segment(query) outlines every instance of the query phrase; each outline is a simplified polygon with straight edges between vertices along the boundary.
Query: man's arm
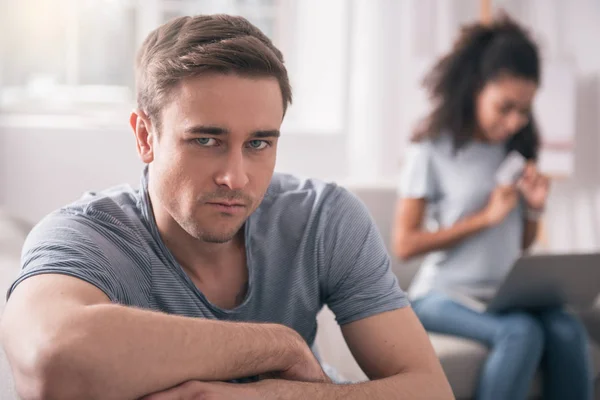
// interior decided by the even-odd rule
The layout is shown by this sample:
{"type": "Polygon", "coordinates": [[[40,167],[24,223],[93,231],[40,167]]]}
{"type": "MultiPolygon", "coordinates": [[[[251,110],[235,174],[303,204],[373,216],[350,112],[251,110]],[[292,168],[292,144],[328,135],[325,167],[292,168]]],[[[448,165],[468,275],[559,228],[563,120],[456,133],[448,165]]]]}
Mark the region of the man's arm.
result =
{"type": "Polygon", "coordinates": [[[19,284],[10,297],[0,324],[1,339],[13,369],[18,390],[23,398],[62,399],[131,399],[171,387],[188,380],[217,381],[246,377],[281,370],[285,377],[306,380],[325,380],[323,373],[311,352],[298,334],[281,325],[233,323],[176,316],[112,304],[103,292],[84,281],[64,275],[44,274],[29,278],[19,284]]]}
{"type": "Polygon", "coordinates": [[[312,383],[277,380],[267,380],[245,385],[231,385],[220,383],[190,382],[167,391],[149,396],[146,400],[172,400],[203,395],[208,397],[251,400],[258,399],[297,400],[310,398],[316,400],[356,400],[373,399],[434,400],[454,399],[453,394],[425,331],[411,309],[407,307],[377,315],[354,322],[342,327],[345,338],[353,354],[363,370],[372,380],[368,382],[344,385],[325,383],[312,383]]]}
{"type": "Polygon", "coordinates": [[[410,307],[383,313],[347,324],[341,328],[346,341],[358,364],[372,381],[351,385],[341,385],[306,383],[279,381],[264,381],[259,383],[264,391],[265,399],[302,399],[309,393],[311,399],[421,399],[425,400],[438,399],[454,399],[452,391],[425,331],[410,307]]]}

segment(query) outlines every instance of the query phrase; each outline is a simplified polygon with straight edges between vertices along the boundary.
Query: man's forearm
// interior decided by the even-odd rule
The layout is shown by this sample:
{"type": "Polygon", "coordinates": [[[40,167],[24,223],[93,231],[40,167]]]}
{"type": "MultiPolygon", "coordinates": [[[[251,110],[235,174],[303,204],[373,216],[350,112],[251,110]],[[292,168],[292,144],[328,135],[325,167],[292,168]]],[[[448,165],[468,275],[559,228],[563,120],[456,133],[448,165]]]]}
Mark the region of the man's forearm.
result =
{"type": "Polygon", "coordinates": [[[188,380],[217,381],[245,377],[288,368],[300,343],[299,336],[289,329],[275,324],[256,324],[234,323],[183,317],[114,305],[93,305],[71,314],[69,319],[58,333],[61,338],[49,365],[57,383],[69,380],[72,386],[80,379],[89,391],[86,398],[94,398],[99,392],[102,399],[130,399],[167,388],[188,380]]]}
{"type": "Polygon", "coordinates": [[[445,379],[432,374],[416,373],[403,373],[387,378],[354,384],[311,383],[277,380],[267,380],[252,384],[256,387],[261,399],[272,400],[297,400],[309,398],[316,400],[357,400],[372,399],[435,400],[455,399],[445,379]]]}

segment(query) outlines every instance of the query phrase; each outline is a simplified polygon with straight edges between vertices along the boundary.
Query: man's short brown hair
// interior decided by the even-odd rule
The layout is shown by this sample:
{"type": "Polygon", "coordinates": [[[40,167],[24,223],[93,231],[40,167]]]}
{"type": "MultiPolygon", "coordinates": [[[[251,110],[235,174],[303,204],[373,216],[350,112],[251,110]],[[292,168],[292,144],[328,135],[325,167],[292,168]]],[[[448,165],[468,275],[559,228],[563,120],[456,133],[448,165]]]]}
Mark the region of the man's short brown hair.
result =
{"type": "Polygon", "coordinates": [[[136,84],[138,108],[145,112],[155,124],[160,125],[160,111],[169,100],[169,96],[181,80],[207,72],[234,73],[247,76],[274,77],[279,81],[282,95],[284,113],[292,99],[291,89],[282,54],[273,44],[269,38],[247,20],[241,17],[225,15],[200,15],[191,17],[178,17],[164,24],[149,34],[138,53],[136,63],[136,84]]]}

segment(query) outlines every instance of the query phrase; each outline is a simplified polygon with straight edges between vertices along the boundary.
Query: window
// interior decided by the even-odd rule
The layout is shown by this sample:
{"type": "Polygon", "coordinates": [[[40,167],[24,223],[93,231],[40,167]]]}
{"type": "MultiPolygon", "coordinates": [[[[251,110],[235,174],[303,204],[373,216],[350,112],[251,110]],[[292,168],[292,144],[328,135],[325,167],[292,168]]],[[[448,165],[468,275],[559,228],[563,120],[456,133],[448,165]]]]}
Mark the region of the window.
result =
{"type": "Polygon", "coordinates": [[[2,35],[7,39],[0,50],[0,108],[7,114],[33,114],[86,115],[104,111],[129,110],[134,102],[134,89],[133,65],[135,52],[149,31],[165,21],[180,15],[227,13],[245,16],[267,34],[284,53],[294,91],[294,103],[287,116],[284,129],[304,133],[342,133],[345,117],[345,102],[348,77],[347,64],[349,33],[348,2],[341,0],[41,0],[18,0],[5,3],[2,14],[7,16],[2,35]]]}
{"type": "Polygon", "coordinates": [[[49,0],[22,0],[3,5],[8,8],[4,35],[7,39],[2,49],[0,80],[2,84],[0,104],[4,112],[49,112],[66,113],[84,109],[88,106],[99,107],[105,105],[130,104],[133,81],[131,60],[134,48],[135,9],[131,1],[49,0]]]}

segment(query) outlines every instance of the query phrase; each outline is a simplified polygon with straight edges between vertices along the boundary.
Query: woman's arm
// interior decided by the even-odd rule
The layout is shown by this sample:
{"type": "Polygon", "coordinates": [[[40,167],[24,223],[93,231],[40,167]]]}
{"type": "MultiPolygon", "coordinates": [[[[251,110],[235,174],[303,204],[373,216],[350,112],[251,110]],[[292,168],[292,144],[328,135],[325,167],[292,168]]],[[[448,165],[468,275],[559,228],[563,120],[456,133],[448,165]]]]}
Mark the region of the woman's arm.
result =
{"type": "Polygon", "coordinates": [[[522,177],[517,185],[525,201],[525,215],[523,237],[523,249],[526,250],[534,243],[539,231],[539,220],[546,206],[547,199],[549,194],[550,183],[549,179],[538,171],[536,166],[533,162],[529,162],[525,169],[522,177]]]}
{"type": "Polygon", "coordinates": [[[535,241],[538,233],[539,227],[539,222],[536,220],[530,220],[526,219],[524,220],[523,243],[523,250],[527,250],[535,241]]]}
{"type": "Polygon", "coordinates": [[[445,249],[482,230],[501,222],[516,205],[518,199],[516,190],[512,187],[499,187],[494,190],[486,207],[480,211],[459,221],[452,226],[432,232],[424,230],[422,226],[426,207],[426,198],[404,198],[399,200],[397,207],[393,235],[393,249],[396,256],[404,260],[436,250],[445,249]]]}

